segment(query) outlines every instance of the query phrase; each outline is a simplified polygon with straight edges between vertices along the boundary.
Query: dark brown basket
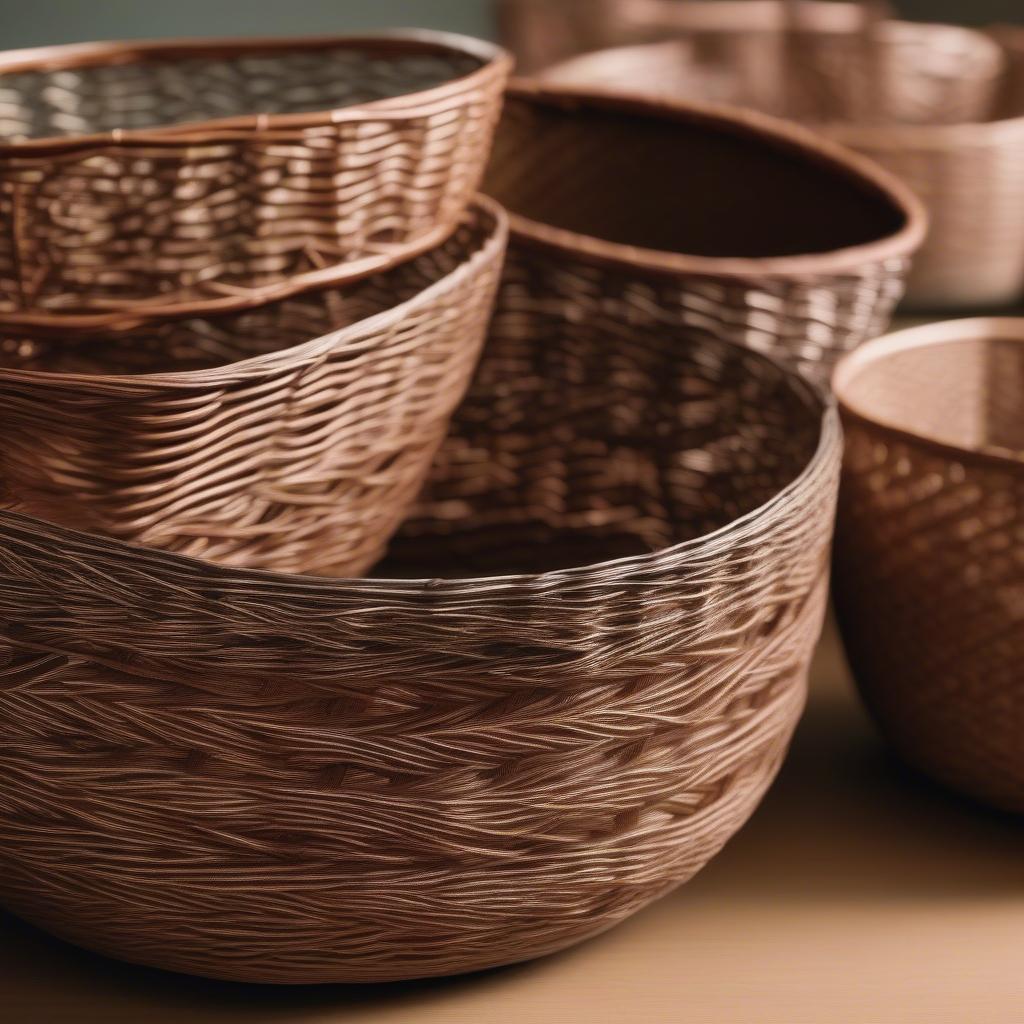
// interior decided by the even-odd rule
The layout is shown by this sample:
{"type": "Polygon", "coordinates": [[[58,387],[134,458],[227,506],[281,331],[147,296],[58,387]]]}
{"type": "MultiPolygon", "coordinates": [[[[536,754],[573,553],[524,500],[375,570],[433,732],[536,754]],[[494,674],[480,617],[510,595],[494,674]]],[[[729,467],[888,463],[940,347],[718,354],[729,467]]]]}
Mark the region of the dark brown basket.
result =
{"type": "Polygon", "coordinates": [[[803,703],[808,664],[823,614],[840,450],[838,416],[816,389],[763,356],[683,326],[634,325],[627,315],[588,315],[565,297],[549,259],[513,264],[461,438],[465,460],[438,465],[429,519],[410,523],[383,580],[331,580],[238,570],[72,532],[0,512],[0,903],[69,940],[126,959],[204,975],[264,982],[368,981],[454,973],[536,957],[603,931],[696,873],[746,819],[775,773],[803,703]]]}
{"type": "Polygon", "coordinates": [[[839,367],[834,381],[848,431],[837,540],[836,601],[848,654],[868,706],[895,747],[912,763],[956,789],[1010,810],[1024,810],[1024,421],[1024,319],[959,320],[903,331],[869,344],[839,367]]]}
{"type": "Polygon", "coordinates": [[[920,308],[962,308],[1017,303],[1024,290],[1024,90],[1001,86],[1004,59],[998,46],[984,34],[955,26],[888,21],[865,27],[858,5],[746,0],[659,1],[673,16],[661,25],[663,42],[586,54],[545,72],[544,79],[583,88],[597,85],[630,93],[732,103],[804,121],[828,137],[878,162],[912,187],[928,206],[932,228],[908,278],[908,300],[920,308]]]}
{"type": "Polygon", "coordinates": [[[515,234],[541,252],[557,255],[557,269],[578,302],[603,303],[613,317],[621,305],[635,322],[683,323],[783,357],[817,380],[826,381],[835,357],[883,331],[902,292],[902,279],[926,226],[921,206],[902,185],[871,165],[799,128],[762,115],[669,101],[663,103],[519,82],[508,92],[484,188],[509,209],[515,234]]]}
{"type": "Polygon", "coordinates": [[[0,503],[59,523],[235,565],[342,575],[360,574],[374,562],[415,497],[477,362],[503,258],[508,227],[504,212],[486,200],[466,212],[456,233],[435,250],[353,285],[317,289],[241,312],[191,317],[104,333],[67,335],[0,324],[0,503]]]}
{"type": "Polygon", "coordinates": [[[332,265],[345,262],[353,277],[393,265],[439,243],[452,231],[479,183],[510,63],[507,54],[489,44],[457,36],[421,32],[362,38],[101,43],[8,52],[0,59],[0,255],[0,312],[28,323],[104,326],[127,306],[138,315],[222,311],[276,298],[338,275],[332,265]]]}

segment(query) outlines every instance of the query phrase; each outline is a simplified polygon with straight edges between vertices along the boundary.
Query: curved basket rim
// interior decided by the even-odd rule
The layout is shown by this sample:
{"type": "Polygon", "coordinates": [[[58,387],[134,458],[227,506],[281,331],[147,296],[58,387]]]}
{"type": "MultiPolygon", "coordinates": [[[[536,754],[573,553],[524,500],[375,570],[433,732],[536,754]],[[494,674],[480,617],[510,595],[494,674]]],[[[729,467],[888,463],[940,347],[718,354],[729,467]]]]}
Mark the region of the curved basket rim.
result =
{"type": "Polygon", "coordinates": [[[1024,472],[1024,452],[1017,454],[1005,449],[989,447],[974,448],[942,440],[927,433],[876,416],[849,397],[846,391],[862,368],[883,362],[893,355],[913,349],[940,347],[947,344],[978,342],[995,339],[1024,344],[1024,317],[1006,317],[990,316],[953,319],[919,325],[888,333],[864,344],[842,358],[833,372],[831,383],[838,407],[843,417],[900,441],[953,458],[959,462],[975,462],[1024,472]]]}
{"type": "MultiPolygon", "coordinates": [[[[458,266],[403,302],[342,327],[296,345],[214,366],[190,370],[168,371],[140,374],[90,374],[0,367],[0,382],[41,383],[63,386],[97,385],[130,388],[137,385],[172,390],[193,390],[198,386],[225,386],[263,371],[278,370],[283,365],[314,357],[325,347],[335,351],[345,340],[344,335],[378,330],[402,320],[414,310],[432,301],[458,284],[467,276],[475,273],[480,266],[498,260],[507,244],[509,218],[499,203],[477,194],[465,214],[480,220],[489,217],[492,223],[486,237],[458,266]]],[[[343,273],[321,282],[319,287],[302,289],[305,294],[351,283],[350,275],[343,273]]],[[[0,332],[11,325],[12,318],[0,314],[0,332]]],[[[295,296],[295,291],[266,301],[275,302],[295,296]]],[[[149,326],[147,321],[137,325],[142,328],[149,326]]]]}
{"type": "MultiPolygon", "coordinates": [[[[998,117],[991,120],[959,122],[934,125],[917,123],[876,124],[830,121],[809,123],[806,127],[817,133],[827,133],[828,137],[844,146],[896,151],[918,148],[941,150],[967,145],[998,145],[1007,137],[1013,140],[1024,134],[1024,109],[1019,115],[998,117]]],[[[611,47],[576,55],[559,62],[541,72],[538,77],[547,84],[571,86],[571,80],[563,83],[558,76],[562,71],[585,67],[601,55],[679,50],[687,40],[676,38],[611,47]]],[[[999,71],[1005,70],[1006,60],[998,39],[976,28],[933,22],[911,22],[899,20],[887,23],[896,26],[968,36],[986,42],[995,52],[999,71]]],[[[711,26],[695,19],[692,23],[699,30],[721,31],[744,31],[746,26],[729,23],[722,12],[720,21],[711,26]]],[[[653,90],[649,93],[636,92],[646,98],[662,99],[662,94],[653,90]]],[[[680,17],[676,28],[683,32],[691,22],[680,17]]],[[[846,5],[839,2],[831,5],[838,8],[846,5]]],[[[766,0],[775,4],[779,0],[766,0]]],[[[580,85],[573,88],[590,88],[580,85]]]]}
{"type": "Polygon", "coordinates": [[[326,597],[339,590],[395,598],[414,598],[427,594],[456,597],[468,593],[479,597],[483,588],[498,589],[528,585],[551,587],[597,574],[618,579],[628,575],[657,570],[668,564],[675,568],[687,559],[705,557],[744,537],[757,536],[781,508],[799,506],[804,493],[813,490],[831,463],[840,460],[843,434],[835,397],[773,357],[717,336],[712,342],[769,366],[808,403],[808,408],[817,407],[818,441],[808,460],[787,484],[755,508],[707,533],[661,549],[590,564],[536,573],[514,573],[472,577],[402,579],[382,577],[329,577],[232,566],[67,527],[21,512],[0,509],[0,546],[8,523],[20,524],[38,539],[40,523],[51,538],[66,538],[68,542],[105,549],[127,557],[133,552],[143,553],[150,563],[157,560],[221,579],[228,577],[237,582],[306,588],[326,597]]]}
{"type": "Polygon", "coordinates": [[[130,144],[177,146],[231,140],[231,132],[266,133],[321,125],[376,118],[393,110],[396,115],[409,116],[410,108],[427,107],[499,74],[510,73],[514,62],[511,54],[497,44],[466,35],[423,29],[397,29],[372,33],[330,36],[183,38],[76,43],[9,51],[0,56],[0,84],[7,73],[80,68],[119,58],[118,63],[144,62],[147,57],[173,55],[185,58],[208,53],[212,55],[352,48],[390,48],[415,52],[428,49],[480,60],[480,67],[432,87],[369,102],[291,114],[251,114],[167,124],[143,129],[117,129],[83,135],[49,136],[14,142],[0,141],[0,158],[47,155],[57,156],[99,146],[130,144]]]}
{"type": "Polygon", "coordinates": [[[709,125],[770,143],[773,148],[799,154],[805,161],[822,166],[872,192],[901,216],[903,224],[894,232],[866,243],[793,256],[746,257],[706,257],[612,242],[590,235],[555,227],[509,211],[511,229],[515,236],[552,249],[584,255],[600,263],[632,267],[658,274],[682,274],[720,279],[792,277],[813,278],[827,275],[857,272],[867,264],[908,257],[924,241],[929,219],[923,202],[900,180],[871,161],[798,125],[759,112],[717,104],[685,102],[674,98],[630,95],[619,90],[566,86],[528,79],[512,79],[506,95],[550,106],[585,107],[631,113],[669,120],[709,125]]]}

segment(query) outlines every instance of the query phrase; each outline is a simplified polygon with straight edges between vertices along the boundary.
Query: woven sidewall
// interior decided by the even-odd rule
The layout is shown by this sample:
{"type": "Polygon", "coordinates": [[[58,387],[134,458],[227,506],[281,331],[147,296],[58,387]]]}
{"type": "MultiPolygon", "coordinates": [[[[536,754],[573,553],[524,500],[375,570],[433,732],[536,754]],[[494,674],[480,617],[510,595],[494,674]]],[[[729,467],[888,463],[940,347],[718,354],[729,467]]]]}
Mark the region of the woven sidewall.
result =
{"type": "Polygon", "coordinates": [[[5,441],[0,458],[1,504],[75,527],[234,565],[336,575],[360,575],[377,559],[420,487],[478,360],[504,254],[507,230],[504,212],[485,200],[463,216],[461,225],[446,243],[406,264],[353,285],[321,289],[237,313],[169,321],[106,334],[72,336],[9,327],[0,341],[0,423],[5,441]]]}
{"type": "Polygon", "coordinates": [[[0,310],[29,322],[99,324],[128,306],[136,315],[232,308],[283,295],[317,280],[324,267],[346,262],[354,275],[385,267],[441,241],[451,232],[479,184],[509,67],[507,55],[485,43],[426,33],[370,39],[95,45],[0,55],[0,115],[10,140],[0,146],[0,310]]]}
{"type": "Polygon", "coordinates": [[[811,3],[800,34],[787,39],[785,5],[771,0],[741,0],[737,3],[679,4],[661,33],[674,41],[584,55],[545,72],[545,79],[570,85],[612,87],[636,94],[663,95],[730,103],[800,120],[832,139],[868,157],[907,183],[929,208],[929,236],[915,259],[907,281],[907,301],[920,308],[985,307],[1016,302],[1024,291],[1024,177],[1018,171],[1024,159],[1024,99],[1009,85],[1000,92],[1000,50],[983,34],[949,26],[889,23],[872,57],[852,16],[847,27],[815,31],[820,11],[811,3]],[[872,115],[871,102],[883,104],[883,121],[872,115]],[[717,18],[707,7],[722,8],[717,18]]]}
{"type": "Polygon", "coordinates": [[[461,972],[536,957],[601,932],[695,874],[746,819],[775,774],[804,701],[807,667],[823,616],[840,448],[838,416],[808,384],[757,354],[681,327],[637,327],[611,316],[571,317],[539,271],[529,298],[509,279],[480,374],[454,442],[466,457],[438,460],[425,503],[395,546],[390,579],[338,581],[247,572],[70,532],[6,512],[0,522],[0,899],[8,908],[68,939],[125,959],[216,977],[269,982],[373,981],[461,972]],[[545,571],[445,581],[433,577],[527,569],[545,571]]]}
{"type": "Polygon", "coordinates": [[[783,359],[819,384],[826,384],[838,357],[886,330],[924,226],[916,202],[894,180],[846,153],[776,119],[719,108],[517,83],[508,93],[484,187],[512,213],[514,233],[553,277],[561,301],[589,309],[606,306],[610,316],[636,323],[681,323],[783,359]],[[775,210],[802,197],[821,210],[791,219],[775,210]],[[721,248],[721,256],[679,249],[687,244],[721,248]],[[750,189],[750,178],[764,173],[764,189],[750,189]],[[658,235],[656,247],[639,240],[644,231],[658,235]],[[699,189],[702,199],[696,215],[690,193],[699,189]],[[760,246],[756,256],[746,257],[741,246],[760,246]],[[659,226],[682,224],[672,237],[659,226]]]}
{"type": "Polygon", "coordinates": [[[900,393],[907,409],[930,411],[932,427],[941,434],[974,432],[973,415],[987,406],[990,425],[998,419],[1016,433],[1016,454],[994,457],[912,436],[845,409],[846,446],[837,531],[835,598],[846,647],[860,691],[888,739],[909,762],[951,787],[1007,810],[1024,812],[1024,682],[1020,673],[1024,655],[1024,465],[1021,461],[1020,386],[1024,364],[1024,329],[1016,328],[1017,339],[984,356],[981,333],[970,343],[978,358],[939,354],[928,363],[887,364],[881,353],[877,372],[891,381],[877,393],[900,393]]]}

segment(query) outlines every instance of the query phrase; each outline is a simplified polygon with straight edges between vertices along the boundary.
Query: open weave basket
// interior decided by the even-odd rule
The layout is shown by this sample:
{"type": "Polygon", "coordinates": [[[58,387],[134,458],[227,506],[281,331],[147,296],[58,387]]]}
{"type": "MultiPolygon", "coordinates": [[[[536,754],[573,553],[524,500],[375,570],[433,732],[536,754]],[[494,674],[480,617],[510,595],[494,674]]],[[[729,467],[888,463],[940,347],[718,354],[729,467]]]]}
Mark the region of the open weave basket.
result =
{"type": "Polygon", "coordinates": [[[556,272],[581,303],[602,302],[612,315],[626,308],[633,322],[683,323],[782,357],[819,381],[825,381],[836,356],[884,330],[902,291],[902,277],[924,232],[924,214],[910,192],[875,167],[799,128],[762,115],[677,102],[658,102],[520,82],[509,89],[484,187],[509,209],[515,234],[552,257],[556,272]]]}
{"type": "Polygon", "coordinates": [[[65,938],[125,959],[216,977],[275,982],[370,981],[460,972],[540,956],[610,927],[698,871],[747,818],[775,773],[803,703],[806,672],[824,608],[840,444],[838,416],[815,388],[759,354],[681,327],[643,326],[606,315],[571,317],[545,264],[514,269],[467,419],[468,462],[437,465],[429,518],[410,523],[382,580],[331,580],[233,569],[59,529],[15,513],[0,515],[0,903],[65,938]]]}
{"type": "Polygon", "coordinates": [[[598,85],[634,94],[732,103],[801,120],[831,138],[877,161],[910,185],[930,209],[931,230],[908,279],[908,300],[920,307],[960,307],[1013,303],[1024,294],[1024,107],[1024,92],[1000,81],[1005,62],[997,44],[980,33],[951,26],[882,21],[867,38],[856,5],[799,4],[800,19],[795,29],[785,3],[774,0],[696,1],[673,4],[672,41],[614,49],[582,56],[545,71],[545,80],[582,87],[598,85]]]}
{"type": "Polygon", "coordinates": [[[83,44],[0,54],[0,311],[28,322],[101,325],[128,305],[138,315],[230,309],[290,293],[337,273],[330,265],[346,262],[353,276],[381,269],[437,244],[450,234],[479,183],[509,67],[509,56],[490,44],[456,36],[421,32],[352,38],[83,44]]]}
{"type": "Polygon", "coordinates": [[[959,320],[900,332],[866,346],[839,367],[834,381],[848,431],[837,541],[836,602],[845,641],[860,689],[888,738],[910,762],[957,789],[1013,811],[1024,809],[1024,421],[1024,319],[959,320]]]}
{"type": "Polygon", "coordinates": [[[420,486],[477,362],[508,237],[504,212],[484,200],[463,214],[461,226],[443,245],[407,263],[344,287],[324,287],[243,311],[191,317],[113,331],[74,334],[0,325],[0,504],[76,527],[236,565],[341,575],[360,574],[377,559],[420,486]]]}

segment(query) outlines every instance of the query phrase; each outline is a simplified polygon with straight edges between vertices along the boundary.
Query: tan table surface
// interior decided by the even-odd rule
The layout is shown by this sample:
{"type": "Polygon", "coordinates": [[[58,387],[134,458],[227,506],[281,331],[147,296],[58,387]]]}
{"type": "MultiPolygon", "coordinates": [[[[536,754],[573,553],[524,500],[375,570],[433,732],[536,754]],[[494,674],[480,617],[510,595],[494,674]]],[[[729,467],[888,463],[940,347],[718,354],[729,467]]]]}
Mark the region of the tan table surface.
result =
{"type": "Polygon", "coordinates": [[[811,702],[781,776],[750,823],[697,879],[603,937],[546,960],[460,979],[371,987],[269,988],[207,982],[119,964],[67,946],[0,915],[0,1020],[4,1024],[84,1022],[123,1024],[234,1022],[457,1024],[659,1024],[663,1022],[787,1024],[1017,1024],[1024,1021],[1024,823],[971,806],[916,779],[886,756],[855,702],[833,628],[828,627],[813,674],[811,702]]]}

